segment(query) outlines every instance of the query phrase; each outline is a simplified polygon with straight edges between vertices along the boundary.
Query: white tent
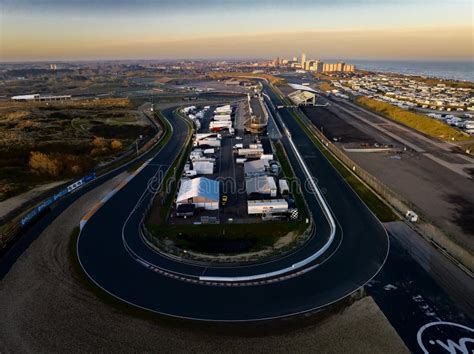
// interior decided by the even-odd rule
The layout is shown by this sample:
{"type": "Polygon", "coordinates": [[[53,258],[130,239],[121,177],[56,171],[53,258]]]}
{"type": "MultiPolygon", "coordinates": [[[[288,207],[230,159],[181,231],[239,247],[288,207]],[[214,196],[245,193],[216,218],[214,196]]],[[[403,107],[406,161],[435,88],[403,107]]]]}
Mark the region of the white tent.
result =
{"type": "Polygon", "coordinates": [[[219,207],[219,182],[204,177],[200,177],[189,180],[182,181],[177,199],[177,205],[184,204],[194,204],[196,208],[203,208],[209,210],[217,210],[219,207]]]}

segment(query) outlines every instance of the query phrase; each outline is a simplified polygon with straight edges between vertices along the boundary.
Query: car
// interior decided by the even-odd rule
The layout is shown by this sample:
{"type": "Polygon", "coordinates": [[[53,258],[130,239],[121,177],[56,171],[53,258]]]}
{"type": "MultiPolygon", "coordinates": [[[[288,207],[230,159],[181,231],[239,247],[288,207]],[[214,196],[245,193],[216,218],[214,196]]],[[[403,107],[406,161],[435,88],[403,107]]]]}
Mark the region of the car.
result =
{"type": "Polygon", "coordinates": [[[227,195],[223,195],[221,199],[221,205],[224,206],[227,204],[228,199],[227,195]]]}
{"type": "Polygon", "coordinates": [[[242,140],[243,138],[239,136],[235,137],[236,140],[242,140]]]}

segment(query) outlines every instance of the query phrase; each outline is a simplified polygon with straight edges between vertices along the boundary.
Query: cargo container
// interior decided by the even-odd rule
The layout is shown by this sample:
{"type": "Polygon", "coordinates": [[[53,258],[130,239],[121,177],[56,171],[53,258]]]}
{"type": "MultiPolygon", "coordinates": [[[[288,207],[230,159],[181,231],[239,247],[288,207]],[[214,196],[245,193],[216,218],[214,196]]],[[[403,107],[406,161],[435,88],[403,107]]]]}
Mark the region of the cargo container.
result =
{"type": "Polygon", "coordinates": [[[288,210],[288,204],[286,200],[282,199],[275,199],[271,200],[251,200],[247,201],[248,207],[248,215],[261,215],[265,213],[272,212],[284,212],[288,210]]]}
{"type": "Polygon", "coordinates": [[[227,129],[232,127],[232,122],[230,121],[211,121],[210,124],[210,128],[213,127],[223,127],[227,129]]]}

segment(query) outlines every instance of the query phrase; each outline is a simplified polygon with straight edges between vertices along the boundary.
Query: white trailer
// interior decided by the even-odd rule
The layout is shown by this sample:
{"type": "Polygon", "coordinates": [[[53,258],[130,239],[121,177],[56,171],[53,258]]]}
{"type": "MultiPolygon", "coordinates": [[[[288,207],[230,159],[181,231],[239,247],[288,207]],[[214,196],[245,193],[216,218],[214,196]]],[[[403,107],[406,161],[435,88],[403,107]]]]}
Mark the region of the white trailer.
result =
{"type": "Polygon", "coordinates": [[[263,146],[262,144],[256,143],[252,143],[254,144],[249,144],[249,148],[252,149],[262,148],[263,146]]]}
{"type": "Polygon", "coordinates": [[[196,171],[196,174],[205,175],[209,175],[214,173],[214,163],[209,161],[195,161],[197,162],[193,162],[193,170],[196,171]]]}
{"type": "Polygon", "coordinates": [[[263,160],[274,160],[274,158],[273,154],[264,154],[260,156],[260,159],[263,160]]]}
{"type": "Polygon", "coordinates": [[[263,150],[262,148],[252,149],[248,148],[244,148],[242,149],[238,149],[238,155],[240,156],[251,157],[255,157],[260,158],[263,154],[263,150]]]}
{"type": "Polygon", "coordinates": [[[213,138],[220,139],[222,138],[221,134],[211,133],[199,133],[195,135],[195,139],[196,141],[207,138],[213,138]]]}
{"type": "Polygon", "coordinates": [[[284,212],[288,211],[288,204],[286,200],[282,199],[274,199],[270,200],[251,200],[247,201],[248,207],[248,215],[261,215],[265,213],[272,212],[284,212]]]}
{"type": "Polygon", "coordinates": [[[222,106],[216,107],[215,112],[228,111],[232,109],[230,105],[226,105],[222,106]]]}
{"type": "Polygon", "coordinates": [[[213,120],[216,121],[231,121],[231,116],[229,115],[214,115],[213,120]]]}

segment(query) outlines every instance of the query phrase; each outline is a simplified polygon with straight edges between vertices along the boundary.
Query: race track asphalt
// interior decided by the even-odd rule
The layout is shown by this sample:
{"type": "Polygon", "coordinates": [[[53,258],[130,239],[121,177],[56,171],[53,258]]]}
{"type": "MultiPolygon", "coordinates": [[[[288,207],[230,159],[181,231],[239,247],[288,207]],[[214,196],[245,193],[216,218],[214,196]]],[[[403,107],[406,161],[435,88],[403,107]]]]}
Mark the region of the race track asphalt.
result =
{"type": "MultiPolygon", "coordinates": [[[[193,278],[197,276],[240,276],[272,271],[288,266],[312,254],[326,243],[329,231],[328,223],[315,196],[305,190],[305,197],[316,225],[316,232],[307,244],[287,257],[267,263],[238,267],[209,267],[181,262],[164,256],[152,250],[145,245],[139,233],[140,224],[144,211],[153,194],[146,186],[155,175],[159,183],[165,171],[182,149],[186,138],[187,126],[184,121],[174,116],[170,110],[163,112],[173,126],[173,135],[168,144],[152,158],[142,171],[95,212],[85,225],[78,239],[77,252],[82,267],[91,280],[108,293],[134,306],[162,314],[184,318],[215,321],[243,321],[276,318],[314,310],[339,300],[360,288],[376,274],[385,262],[389,246],[387,234],[381,224],[320,152],[314,146],[286,109],[280,109],[279,114],[291,133],[293,140],[322,191],[337,222],[336,237],[329,250],[320,258],[308,266],[308,271],[301,275],[274,282],[261,281],[243,285],[212,285],[196,282],[193,278]],[[164,275],[156,269],[165,269],[175,274],[187,274],[181,280],[175,275],[164,275]]],[[[300,165],[293,163],[295,173],[302,181],[306,180],[300,165]]],[[[288,140],[285,136],[282,140],[292,162],[297,160],[288,146],[288,140]]],[[[274,103],[278,105],[278,99],[271,91],[266,90],[274,103]]]]}

